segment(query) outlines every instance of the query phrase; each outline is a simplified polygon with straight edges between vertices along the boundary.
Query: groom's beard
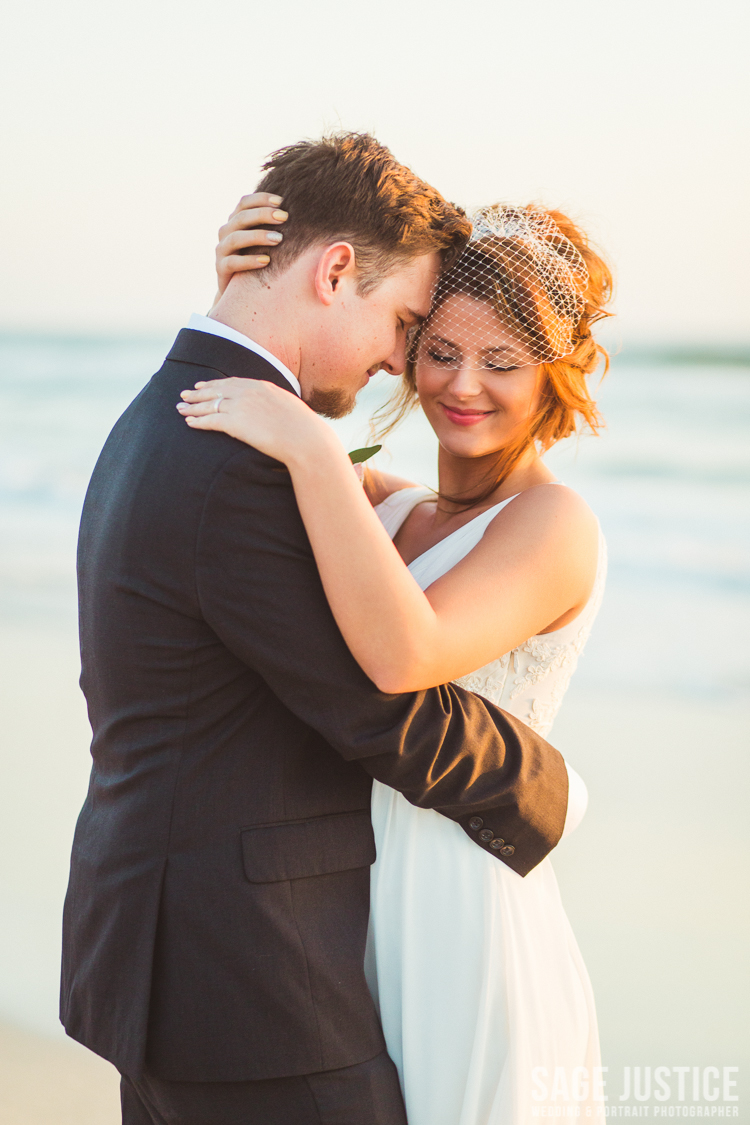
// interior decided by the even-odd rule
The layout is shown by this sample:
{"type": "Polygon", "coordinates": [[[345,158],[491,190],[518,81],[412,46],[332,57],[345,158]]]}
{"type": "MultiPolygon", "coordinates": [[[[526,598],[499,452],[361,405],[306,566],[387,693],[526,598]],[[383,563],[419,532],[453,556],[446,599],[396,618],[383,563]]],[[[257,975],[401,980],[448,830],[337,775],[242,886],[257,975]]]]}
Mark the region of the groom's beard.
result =
{"type": "Polygon", "coordinates": [[[327,390],[313,388],[305,400],[307,404],[314,412],[331,419],[341,418],[349,414],[355,406],[357,393],[338,388],[327,390]]]}

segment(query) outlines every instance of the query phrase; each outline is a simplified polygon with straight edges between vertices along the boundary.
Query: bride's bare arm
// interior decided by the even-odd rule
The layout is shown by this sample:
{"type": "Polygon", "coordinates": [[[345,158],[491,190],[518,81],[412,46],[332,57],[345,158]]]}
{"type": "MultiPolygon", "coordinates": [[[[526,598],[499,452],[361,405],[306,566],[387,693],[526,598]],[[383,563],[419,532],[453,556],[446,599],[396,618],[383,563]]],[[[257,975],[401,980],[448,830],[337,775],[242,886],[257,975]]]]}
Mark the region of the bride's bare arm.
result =
{"type": "Polygon", "coordinates": [[[575,494],[562,487],[540,487],[524,493],[495,518],[479,545],[452,570],[423,593],[411,575],[372,508],[335,433],[296,396],[271,384],[254,380],[228,379],[197,385],[197,390],[183,392],[184,403],[179,407],[191,427],[225,432],[284,462],[290,471],[300,512],[305,523],[329,604],[350,650],[367,675],[385,692],[413,691],[444,683],[470,672],[525,641],[586,600],[593,581],[596,552],[596,522],[587,507],[575,494]],[[220,412],[214,411],[214,400],[221,393],[220,412]]]}

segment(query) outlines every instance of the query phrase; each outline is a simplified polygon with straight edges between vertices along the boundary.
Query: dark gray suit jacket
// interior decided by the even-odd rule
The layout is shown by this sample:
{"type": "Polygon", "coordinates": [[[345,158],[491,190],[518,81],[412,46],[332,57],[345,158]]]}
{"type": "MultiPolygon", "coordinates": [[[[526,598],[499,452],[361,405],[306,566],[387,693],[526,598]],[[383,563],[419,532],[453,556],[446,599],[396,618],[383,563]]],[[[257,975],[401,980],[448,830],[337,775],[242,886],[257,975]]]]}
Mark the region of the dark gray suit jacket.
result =
{"type": "Polygon", "coordinates": [[[287,385],[275,367],[232,341],[185,329],[162,367],[118,421],[98,460],[85,501],[78,547],[82,681],[93,731],[91,783],[76,831],[64,921],[62,1020],[69,1034],[135,1077],[145,1064],[157,1076],[172,1080],[237,1081],[315,1072],[363,1062],[383,1049],[382,1032],[362,973],[369,904],[369,867],[375,856],[369,806],[372,777],[400,790],[412,802],[457,820],[476,843],[523,876],[553,848],[561,835],[567,803],[567,776],[561,756],[527,727],[480,698],[453,685],[393,697],[379,692],[351,657],[329,610],[287,472],[279,463],[224,435],[190,430],[175,409],[181,391],[199,379],[234,375],[287,385]]]}

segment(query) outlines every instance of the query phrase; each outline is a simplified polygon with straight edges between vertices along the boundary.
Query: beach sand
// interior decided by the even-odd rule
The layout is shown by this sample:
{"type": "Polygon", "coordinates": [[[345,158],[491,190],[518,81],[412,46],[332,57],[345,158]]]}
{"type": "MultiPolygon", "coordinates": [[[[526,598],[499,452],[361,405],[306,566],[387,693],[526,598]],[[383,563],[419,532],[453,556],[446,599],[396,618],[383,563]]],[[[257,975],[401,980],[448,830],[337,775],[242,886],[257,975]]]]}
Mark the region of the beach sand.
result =
{"type": "Polygon", "coordinates": [[[121,1119],[119,1101],[119,1075],[111,1065],[71,1040],[41,1036],[2,1022],[0,1026],[0,1122],[4,1125],[118,1125],[121,1119]]]}

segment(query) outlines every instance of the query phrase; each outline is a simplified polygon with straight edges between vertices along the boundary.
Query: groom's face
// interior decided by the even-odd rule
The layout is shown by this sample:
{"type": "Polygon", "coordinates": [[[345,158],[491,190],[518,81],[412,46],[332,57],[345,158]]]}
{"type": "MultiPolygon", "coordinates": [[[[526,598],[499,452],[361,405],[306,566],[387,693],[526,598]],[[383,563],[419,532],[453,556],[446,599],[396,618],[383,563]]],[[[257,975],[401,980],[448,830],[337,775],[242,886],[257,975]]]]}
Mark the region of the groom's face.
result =
{"type": "Polygon", "coordinates": [[[303,399],[316,411],[329,417],[342,417],[353,409],[357,394],[380,369],[397,376],[404,371],[407,332],[427,317],[441,264],[438,253],[430,253],[410,260],[401,265],[364,296],[359,294],[356,275],[352,277],[343,276],[337,283],[335,298],[315,319],[315,329],[304,351],[299,376],[303,399]]]}

